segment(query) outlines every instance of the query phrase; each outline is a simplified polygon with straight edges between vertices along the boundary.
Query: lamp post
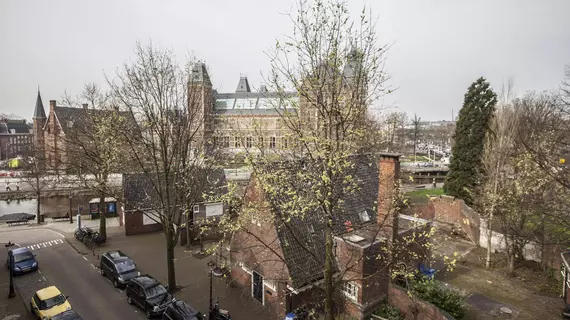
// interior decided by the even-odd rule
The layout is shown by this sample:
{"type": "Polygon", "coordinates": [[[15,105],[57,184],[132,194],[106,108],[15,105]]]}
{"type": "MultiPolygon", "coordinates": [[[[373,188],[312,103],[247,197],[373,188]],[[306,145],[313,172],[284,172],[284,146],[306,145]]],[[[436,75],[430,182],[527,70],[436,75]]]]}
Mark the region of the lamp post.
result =
{"type": "MultiPolygon", "coordinates": [[[[15,297],[15,293],[13,277],[14,261],[13,253],[10,249],[8,252],[8,256],[9,260],[8,262],[9,268],[9,277],[10,275],[9,284],[9,293],[8,298],[12,298],[15,297]]],[[[4,247],[8,248],[15,245],[14,244],[10,242],[9,242],[4,247]]]]}
{"type": "Polygon", "coordinates": [[[70,191],[69,196],[69,221],[71,225],[73,223],[73,219],[72,204],[72,194],[70,191]]]}
{"type": "Polygon", "coordinates": [[[209,315],[208,319],[212,319],[213,320],[217,319],[218,315],[217,312],[215,312],[213,304],[212,292],[213,282],[213,277],[219,277],[223,276],[223,272],[222,269],[217,266],[209,270],[209,315]]]}

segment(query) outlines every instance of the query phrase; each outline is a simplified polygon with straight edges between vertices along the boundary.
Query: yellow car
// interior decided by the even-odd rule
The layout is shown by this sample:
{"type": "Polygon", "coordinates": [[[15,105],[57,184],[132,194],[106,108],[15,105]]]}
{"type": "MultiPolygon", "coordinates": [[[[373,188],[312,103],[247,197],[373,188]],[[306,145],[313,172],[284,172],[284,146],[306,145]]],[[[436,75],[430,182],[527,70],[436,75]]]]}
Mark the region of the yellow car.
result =
{"type": "Polygon", "coordinates": [[[51,286],[40,290],[36,292],[30,303],[31,312],[39,318],[40,320],[49,319],[54,316],[64,312],[71,309],[71,304],[67,301],[67,297],[62,294],[58,288],[54,286],[51,286]]]}

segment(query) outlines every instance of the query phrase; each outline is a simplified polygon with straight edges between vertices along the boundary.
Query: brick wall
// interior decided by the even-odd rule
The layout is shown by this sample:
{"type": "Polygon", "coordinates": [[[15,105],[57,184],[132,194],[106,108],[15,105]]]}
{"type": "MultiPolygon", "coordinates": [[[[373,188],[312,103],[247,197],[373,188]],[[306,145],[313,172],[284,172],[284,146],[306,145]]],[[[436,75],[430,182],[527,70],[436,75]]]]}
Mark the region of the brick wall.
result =
{"type": "Polygon", "coordinates": [[[431,197],[429,202],[424,204],[415,204],[406,210],[406,214],[412,216],[416,216],[423,219],[453,224],[461,228],[470,240],[475,244],[479,244],[480,238],[480,231],[481,219],[477,212],[465,204],[463,200],[448,196],[431,197]]]}
{"type": "Polygon", "coordinates": [[[158,223],[145,225],[143,223],[143,213],[139,211],[132,211],[128,212],[124,212],[125,216],[124,218],[125,222],[124,227],[125,231],[125,235],[128,236],[146,233],[156,232],[162,230],[162,225],[158,223]]]}
{"type": "Polygon", "coordinates": [[[399,309],[406,317],[406,319],[431,320],[453,320],[454,318],[448,315],[435,306],[430,303],[410,297],[404,289],[395,285],[391,284],[389,290],[389,303],[399,309]]]}
{"type": "MultiPolygon", "coordinates": [[[[269,310],[270,318],[267,320],[280,320],[284,319],[287,312],[287,298],[285,293],[286,285],[285,283],[276,283],[276,289],[275,291],[264,285],[264,289],[263,306],[269,310]]],[[[242,290],[243,294],[252,298],[252,275],[239,266],[233,266],[231,270],[232,286],[236,287],[242,290]]]]}

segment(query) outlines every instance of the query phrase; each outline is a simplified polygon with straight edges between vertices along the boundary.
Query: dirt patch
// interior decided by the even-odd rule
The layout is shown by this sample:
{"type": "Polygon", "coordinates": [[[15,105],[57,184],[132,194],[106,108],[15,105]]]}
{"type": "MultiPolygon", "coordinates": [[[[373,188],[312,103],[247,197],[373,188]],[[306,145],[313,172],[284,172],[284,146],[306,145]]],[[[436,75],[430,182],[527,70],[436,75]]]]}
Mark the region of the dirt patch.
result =
{"type": "MultiPolygon", "coordinates": [[[[458,263],[454,271],[441,274],[439,279],[468,292],[481,294],[519,309],[520,313],[516,319],[560,319],[560,315],[564,305],[563,300],[557,296],[561,293],[554,288],[562,288],[560,284],[552,277],[540,270],[536,264],[526,263],[517,269],[514,276],[506,275],[504,254],[493,254],[493,268],[488,270],[484,267],[485,263],[486,249],[477,248],[464,256],[458,263]]],[[[501,319],[487,314],[480,313],[476,319],[501,319]]]]}

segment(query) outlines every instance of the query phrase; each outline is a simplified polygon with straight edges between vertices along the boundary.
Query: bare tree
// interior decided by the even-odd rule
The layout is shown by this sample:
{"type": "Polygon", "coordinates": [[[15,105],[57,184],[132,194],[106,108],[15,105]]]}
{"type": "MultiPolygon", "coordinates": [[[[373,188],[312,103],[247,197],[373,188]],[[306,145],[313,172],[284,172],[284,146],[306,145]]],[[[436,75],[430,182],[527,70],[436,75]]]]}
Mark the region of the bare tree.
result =
{"type": "Polygon", "coordinates": [[[139,172],[148,185],[145,197],[146,214],[162,225],[166,241],[166,254],[169,291],[177,290],[176,284],[174,258],[174,249],[181,228],[188,222],[188,211],[197,194],[201,196],[204,190],[201,182],[203,169],[211,166],[211,159],[207,154],[209,141],[201,134],[204,117],[203,109],[194,106],[203,100],[202,82],[192,74],[192,67],[190,63],[183,68],[179,67],[171,51],[158,49],[151,44],[145,45],[137,43],[135,49],[136,59],[131,63],[126,63],[117,73],[116,80],[109,80],[114,105],[118,106],[137,121],[118,129],[121,136],[134,171],[139,172]]]}
{"type": "Polygon", "coordinates": [[[499,100],[495,114],[491,121],[490,130],[486,137],[486,141],[482,161],[487,178],[482,185],[482,196],[479,202],[480,211],[487,217],[487,246],[486,267],[490,269],[491,263],[492,241],[494,212],[498,202],[500,202],[502,197],[501,189],[500,189],[509,175],[512,175],[512,162],[513,150],[516,137],[514,135],[517,129],[517,110],[515,110],[512,103],[514,98],[513,85],[512,79],[509,79],[508,83],[503,86],[499,96],[499,100]]]}
{"type": "MultiPolygon", "coordinates": [[[[388,77],[383,68],[385,46],[377,44],[374,24],[370,23],[368,14],[364,11],[359,21],[351,24],[346,3],[334,1],[315,1],[311,7],[303,0],[293,21],[293,36],[277,43],[274,51],[270,53],[272,72],[267,80],[270,91],[278,94],[273,106],[278,113],[283,132],[292,143],[281,150],[274,148],[270,140],[270,151],[264,150],[265,140],[259,147],[259,152],[246,152],[246,161],[253,171],[255,187],[250,188],[251,197],[263,200],[246,202],[238,218],[225,221],[226,229],[239,234],[246,233],[249,238],[257,241],[259,247],[271,252],[269,259],[284,261],[284,257],[275,249],[276,243],[294,246],[306,254],[308,259],[287,266],[312,280],[316,271],[323,278],[325,319],[333,319],[335,295],[341,285],[355,277],[350,266],[362,260],[354,257],[337,270],[337,259],[341,259],[333,249],[335,236],[347,236],[349,231],[367,228],[373,239],[382,234],[393,240],[398,213],[399,185],[392,180],[379,182],[387,188],[382,193],[386,198],[379,204],[387,214],[377,223],[370,223],[360,226],[358,215],[352,223],[355,208],[346,208],[352,196],[369,204],[368,209],[375,213],[378,193],[363,185],[362,168],[376,163],[368,158],[364,161],[356,155],[370,149],[363,140],[368,109],[371,103],[387,92],[386,83],[388,77]],[[275,225],[279,233],[287,234],[291,240],[284,241],[280,236],[265,242],[255,232],[271,224],[275,225]],[[310,224],[309,230],[300,226],[310,224]],[[306,242],[313,232],[312,241],[306,242]],[[266,214],[269,207],[273,214],[266,214]]],[[[378,263],[367,277],[372,278],[386,271],[389,266],[380,262],[382,249],[370,258],[378,263]]],[[[393,242],[389,241],[386,249],[394,254],[393,242]]],[[[265,255],[255,254],[258,260],[265,255]]],[[[238,245],[246,242],[237,239],[238,245]]],[[[238,139],[236,147],[241,146],[238,139]]]]}
{"type": "Polygon", "coordinates": [[[50,174],[46,167],[45,160],[45,151],[42,147],[36,145],[33,149],[32,156],[25,159],[23,169],[25,170],[21,180],[25,186],[29,186],[33,191],[36,202],[36,215],[37,223],[40,224],[42,192],[51,187],[53,187],[55,181],[57,181],[58,177],[50,174]]]}
{"type": "Polygon", "coordinates": [[[413,141],[413,145],[414,161],[416,161],[416,150],[418,139],[420,138],[421,132],[421,118],[420,118],[416,116],[418,115],[414,114],[414,118],[412,120],[413,130],[412,135],[413,141]]]}
{"type": "Polygon", "coordinates": [[[103,92],[94,84],[87,84],[80,96],[75,101],[68,97],[64,100],[70,109],[64,114],[60,115],[62,121],[66,124],[63,148],[65,148],[65,165],[68,172],[76,174],[81,184],[99,197],[99,210],[100,218],[99,233],[106,238],[106,207],[105,198],[110,195],[119,199],[120,189],[110,181],[110,175],[124,169],[124,157],[121,152],[120,141],[116,133],[118,128],[123,127],[127,121],[133,121],[129,114],[122,113],[112,106],[108,93],[103,92]],[[81,106],[76,101],[82,101],[81,106]]]}

